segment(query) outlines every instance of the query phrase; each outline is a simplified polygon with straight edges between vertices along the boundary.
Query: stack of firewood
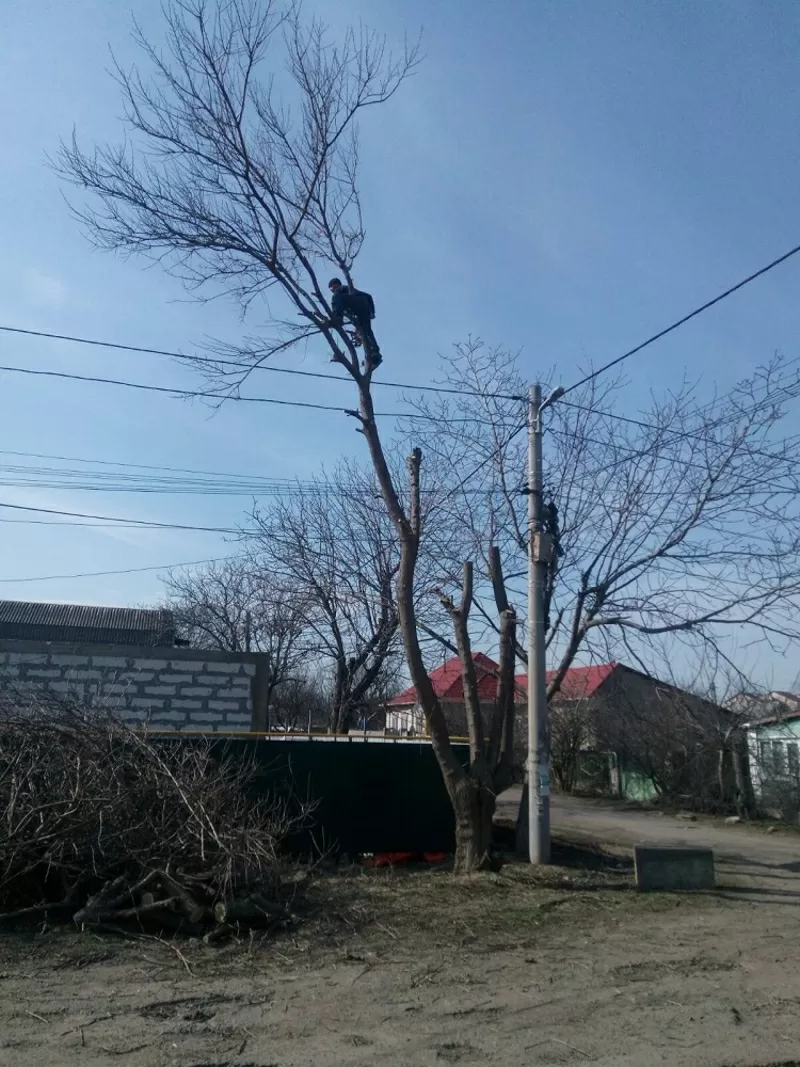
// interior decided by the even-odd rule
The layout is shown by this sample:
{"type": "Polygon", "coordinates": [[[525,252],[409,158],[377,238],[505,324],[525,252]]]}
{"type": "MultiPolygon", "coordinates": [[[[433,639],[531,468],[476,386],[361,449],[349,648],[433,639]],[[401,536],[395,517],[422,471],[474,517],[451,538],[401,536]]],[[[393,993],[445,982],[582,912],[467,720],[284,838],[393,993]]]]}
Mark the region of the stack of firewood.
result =
{"type": "Polygon", "coordinates": [[[289,899],[282,901],[271,899],[254,889],[238,895],[219,900],[213,876],[178,877],[161,870],[152,870],[134,883],[122,875],[105,883],[73,916],[75,922],[82,926],[103,929],[133,927],[159,935],[179,933],[186,936],[201,937],[208,943],[235,935],[244,930],[269,930],[296,920],[289,899]]]}

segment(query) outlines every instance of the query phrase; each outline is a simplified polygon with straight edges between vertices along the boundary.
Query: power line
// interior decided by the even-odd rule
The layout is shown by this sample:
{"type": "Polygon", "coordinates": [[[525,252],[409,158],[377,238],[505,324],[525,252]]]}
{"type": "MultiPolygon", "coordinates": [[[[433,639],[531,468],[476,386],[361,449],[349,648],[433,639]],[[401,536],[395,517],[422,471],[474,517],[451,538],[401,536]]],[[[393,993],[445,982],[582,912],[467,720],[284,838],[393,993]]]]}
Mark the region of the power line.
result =
{"type": "MultiPolygon", "coordinates": [[[[340,414],[346,412],[343,407],[298,401],[279,400],[274,398],[256,397],[228,396],[202,390],[187,390],[182,388],[152,385],[96,376],[81,375],[65,372],[0,365],[0,371],[34,376],[47,377],[91,383],[111,385],[144,391],[160,393],[182,398],[208,398],[222,402],[229,401],[271,404],[275,405],[319,410],[334,411],[340,414]]],[[[379,413],[383,417],[403,417],[401,413],[379,413]]]]}
{"type": "MultiPolygon", "coordinates": [[[[708,434],[692,431],[673,430],[666,427],[662,427],[655,423],[609,411],[596,409],[570,401],[563,401],[564,406],[592,414],[648,429],[660,430],[676,438],[706,440],[708,434]]],[[[731,413],[735,415],[742,415],[755,412],[764,405],[776,403],[779,399],[773,391],[755,402],[752,407],[744,409],[740,412],[731,413]]],[[[777,391],[785,393],[784,400],[795,399],[800,393],[800,381],[796,381],[790,385],[780,387],[777,391]]],[[[712,422],[706,429],[711,429],[732,417],[730,413],[712,422]]]]}
{"type": "Polygon", "coordinates": [[[149,520],[126,519],[115,516],[108,516],[15,504],[0,501],[0,508],[83,519],[90,519],[117,523],[130,524],[131,528],[144,529],[169,529],[218,533],[227,534],[240,534],[239,530],[231,528],[197,526],[184,524],[163,523],[149,520]]]}
{"type": "MultiPolygon", "coordinates": [[[[214,478],[229,478],[234,479],[248,477],[248,476],[226,472],[148,464],[124,462],[56,454],[47,454],[26,452],[17,450],[0,449],[0,455],[9,455],[23,458],[46,459],[67,462],[81,463],[174,473],[208,476],[214,478]]],[[[265,481],[282,481],[296,483],[291,479],[266,478],[265,481]]],[[[260,476],[251,476],[257,478],[260,476]]]]}
{"type": "Polygon", "coordinates": [[[643,342],[597,369],[564,390],[563,396],[592,380],[601,374],[641,351],[656,341],[662,338],[723,300],[800,252],[800,244],[787,252],[681,318],[652,336],[643,342]]]}
{"type": "MultiPolygon", "coordinates": [[[[292,401],[266,397],[255,397],[218,393],[200,390],[189,390],[177,387],[159,386],[97,376],[81,375],[69,372],[46,370],[0,365],[0,371],[40,377],[50,377],[81,382],[109,385],[169,395],[176,398],[204,398],[216,400],[221,404],[229,401],[236,402],[274,405],[297,408],[331,411],[347,415],[348,409],[339,406],[322,404],[304,401],[292,401]]],[[[474,417],[452,418],[441,420],[436,416],[423,413],[409,412],[374,412],[375,417],[388,418],[419,419],[429,421],[446,421],[453,424],[481,423],[486,421],[474,417]]]]}
{"type": "MultiPolygon", "coordinates": [[[[239,478],[235,475],[195,479],[156,474],[151,476],[150,471],[177,470],[181,468],[160,468],[154,465],[131,464],[132,469],[144,465],[149,473],[140,475],[114,471],[0,464],[0,486],[96,492],[190,494],[205,496],[231,495],[261,497],[322,496],[332,494],[379,496],[378,487],[360,486],[341,486],[336,483],[319,479],[310,480],[239,478]]],[[[446,491],[446,487],[421,489],[423,495],[436,495],[446,491]]],[[[490,490],[478,488],[466,491],[475,494],[484,494],[490,490]]],[[[79,460],[88,463],[95,462],[112,465],[112,461],[79,460]]]]}
{"type": "Polygon", "coordinates": [[[222,562],[235,558],[234,556],[228,556],[207,559],[188,561],[180,563],[113,570],[40,576],[28,576],[20,578],[0,578],[0,584],[11,584],[32,583],[44,581],[63,580],[92,577],[109,576],[169,570],[175,568],[222,562]]]}
{"type": "MultiPolygon", "coordinates": [[[[242,361],[211,357],[191,356],[175,351],[137,346],[4,325],[0,325],[0,331],[24,335],[144,354],[160,355],[209,366],[230,366],[249,371],[255,370],[302,377],[352,383],[351,376],[275,367],[262,364],[252,365],[242,361]]],[[[370,383],[375,386],[445,394],[523,401],[525,397],[513,394],[488,393],[451,387],[378,380],[370,383]]]]}
{"type": "Polygon", "coordinates": [[[29,519],[13,519],[0,517],[0,524],[38,525],[43,526],[74,527],[81,527],[103,531],[113,529],[146,529],[147,527],[138,526],[133,523],[104,523],[98,522],[64,521],[29,519]]]}
{"type": "MultiPolygon", "coordinates": [[[[565,401],[565,406],[647,429],[658,431],[668,435],[676,440],[697,440],[707,444],[709,440],[708,432],[731,418],[730,414],[722,416],[707,425],[705,432],[682,431],[658,426],[657,424],[607,411],[596,410],[573,402],[565,401]]],[[[774,392],[767,394],[748,408],[733,414],[741,416],[754,413],[765,405],[775,403],[779,399],[774,392]]],[[[790,385],[779,387],[777,391],[785,393],[783,400],[795,399],[800,393],[800,381],[796,381],[790,385]]],[[[768,452],[763,449],[752,448],[750,454],[777,460],[784,458],[772,452],[768,452]]],[[[800,439],[800,434],[795,434],[775,443],[775,447],[792,443],[800,439]]],[[[641,456],[643,452],[632,452],[630,458],[641,456]]],[[[569,435],[567,431],[560,430],[562,434],[569,435]]],[[[649,445],[645,452],[650,450],[649,445]]]]}
{"type": "MultiPolygon", "coordinates": [[[[487,465],[487,460],[484,459],[472,470],[454,487],[445,493],[443,503],[450,498],[463,489],[466,483],[482,470],[487,465]]],[[[528,424],[527,419],[517,426],[511,433],[505,443],[506,446],[510,444],[513,439],[527,427],[528,424]]]]}

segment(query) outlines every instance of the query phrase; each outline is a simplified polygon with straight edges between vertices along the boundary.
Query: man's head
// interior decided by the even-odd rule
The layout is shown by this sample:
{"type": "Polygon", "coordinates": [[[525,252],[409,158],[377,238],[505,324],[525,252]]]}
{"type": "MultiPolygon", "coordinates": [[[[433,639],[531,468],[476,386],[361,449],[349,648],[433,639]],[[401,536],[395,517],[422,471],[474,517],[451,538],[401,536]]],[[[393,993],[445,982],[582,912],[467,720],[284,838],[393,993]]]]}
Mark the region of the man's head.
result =
{"type": "Polygon", "coordinates": [[[329,281],[328,286],[329,290],[334,294],[343,288],[341,280],[338,278],[334,278],[329,281]]]}

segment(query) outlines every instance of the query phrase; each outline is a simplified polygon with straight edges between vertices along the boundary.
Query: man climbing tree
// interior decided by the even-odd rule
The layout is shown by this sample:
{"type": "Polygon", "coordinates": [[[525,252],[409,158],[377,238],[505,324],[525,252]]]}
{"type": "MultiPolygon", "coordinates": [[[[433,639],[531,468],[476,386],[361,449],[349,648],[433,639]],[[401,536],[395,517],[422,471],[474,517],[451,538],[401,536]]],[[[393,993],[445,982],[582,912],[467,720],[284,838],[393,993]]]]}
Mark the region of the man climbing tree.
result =
{"type": "Polygon", "coordinates": [[[268,323],[238,351],[237,373],[216,396],[232,395],[256,367],[320,332],[334,360],[346,370],[358,389],[358,407],[346,411],[366,440],[382,500],[395,533],[396,584],[393,596],[411,678],[425,713],[432,744],[453,807],[456,826],[456,870],[470,871],[484,865],[488,857],[492,805],[513,753],[514,612],[501,596],[500,569],[496,580],[505,684],[485,738],[474,682],[475,670],[464,635],[473,594],[472,569],[464,566],[458,603],[442,590],[464,660],[462,667],[473,724],[468,768],[450,741],[446,717],[426,670],[416,616],[421,584],[416,580],[425,517],[420,479],[422,453],[415,448],[408,459],[406,491],[402,491],[383,447],[371,391],[372,373],[382,357],[371,329],[372,299],[354,288],[351,273],[365,238],[358,186],[358,120],[365,112],[390,100],[418,63],[416,45],[393,57],[382,38],[366,29],[345,30],[336,44],[318,19],[305,21],[300,4],[279,8],[276,0],[165,0],[165,48],[138,37],[151,70],[117,70],[132,141],[83,151],[76,138],[61,147],[61,170],[68,179],[100,199],[76,210],[99,247],[153,253],[192,288],[208,284],[235,297],[244,311],[255,298],[269,295],[268,323]],[[323,264],[335,263],[341,277],[331,284],[330,304],[318,273],[323,264]],[[355,323],[368,357],[362,370],[354,337],[340,325],[346,318],[355,323]],[[287,75],[294,109],[277,92],[276,64],[287,75]],[[307,321],[284,317],[289,308],[307,321]]]}
{"type": "Polygon", "coordinates": [[[331,305],[332,311],[331,324],[341,328],[345,316],[353,323],[364,347],[367,360],[374,368],[381,364],[382,356],[370,322],[375,316],[375,305],[371,295],[343,284],[339,278],[332,278],[328,287],[332,294],[331,305]]]}

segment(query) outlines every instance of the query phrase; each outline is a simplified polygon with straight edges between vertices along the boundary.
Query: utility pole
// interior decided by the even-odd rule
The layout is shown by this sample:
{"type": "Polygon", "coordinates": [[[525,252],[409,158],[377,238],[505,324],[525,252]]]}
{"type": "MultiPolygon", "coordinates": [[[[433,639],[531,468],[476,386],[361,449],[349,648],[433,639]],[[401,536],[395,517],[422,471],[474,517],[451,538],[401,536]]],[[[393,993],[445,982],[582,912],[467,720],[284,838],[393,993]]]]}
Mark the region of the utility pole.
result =
{"type": "Polygon", "coordinates": [[[550,863],[550,803],[549,732],[545,661],[545,591],[548,567],[552,557],[552,543],[542,524],[543,506],[542,411],[564,394],[563,387],[556,388],[543,402],[541,388],[537,383],[529,389],[528,462],[528,708],[528,840],[530,862],[537,865],[550,863]]]}

